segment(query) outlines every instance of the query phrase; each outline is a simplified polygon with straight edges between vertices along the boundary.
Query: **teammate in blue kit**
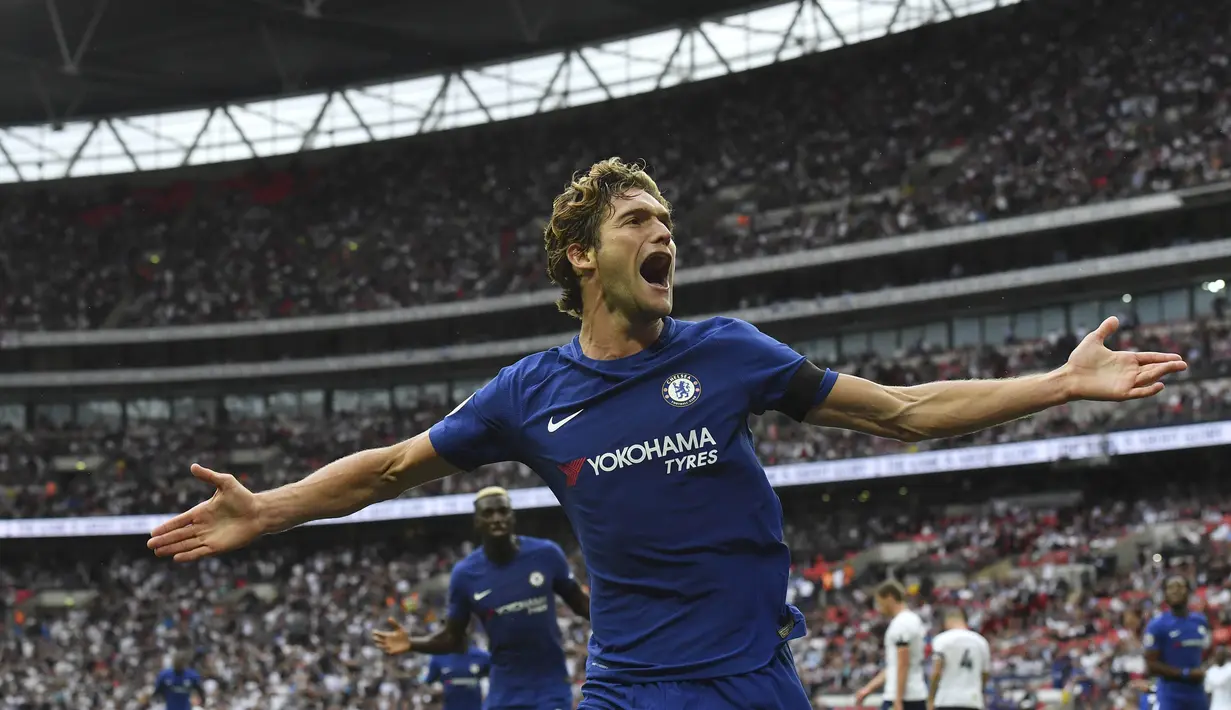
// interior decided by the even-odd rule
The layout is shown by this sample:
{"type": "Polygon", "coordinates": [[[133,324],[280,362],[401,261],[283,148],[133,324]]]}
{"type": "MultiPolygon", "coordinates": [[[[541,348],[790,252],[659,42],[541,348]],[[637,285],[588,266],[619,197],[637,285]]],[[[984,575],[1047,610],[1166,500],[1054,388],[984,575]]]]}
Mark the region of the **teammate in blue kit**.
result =
{"type": "Polygon", "coordinates": [[[413,639],[390,618],[394,630],[374,632],[374,640],[388,654],[416,651],[435,654],[456,653],[465,647],[470,617],[477,617],[487,633],[491,654],[491,684],[486,710],[573,710],[573,696],[556,614],[555,598],[558,594],[575,613],[589,619],[590,598],[575,579],[561,548],[551,541],[514,535],[514,515],[506,490],[494,486],[478,492],[475,501],[475,525],[483,544],[454,567],[450,583],[448,610],[444,627],[431,637],[413,639]]]}
{"type": "Polygon", "coordinates": [[[443,687],[443,701],[442,710],[483,710],[483,698],[481,679],[489,675],[491,658],[488,653],[473,646],[463,652],[438,655],[433,655],[421,679],[421,683],[427,685],[439,682],[443,687]]]}
{"type": "Polygon", "coordinates": [[[505,460],[520,461],[535,470],[556,494],[580,541],[591,585],[592,634],[582,709],[804,709],[810,706],[786,642],[806,634],[802,614],[785,602],[790,555],[782,540],[782,508],[755,454],[747,417],[774,409],[802,422],[910,441],[963,435],[1077,399],[1122,400],[1152,396],[1163,389],[1162,377],[1186,368],[1178,354],[1111,352],[1102,343],[1118,326],[1112,317],[1084,339],[1065,365],[1050,373],[1012,379],[941,382],[894,388],[820,368],[746,322],[722,317],[693,322],[671,319],[677,250],[669,204],[643,169],[611,158],[578,175],[555,201],[545,235],[549,275],[563,290],[557,307],[581,320],[578,338],[509,366],[429,431],[389,447],[362,451],[334,462],[299,482],[254,496],[233,477],[193,465],[194,475],[218,489],[211,499],[157,527],[148,544],[158,555],[188,561],[242,547],[257,537],[321,518],[342,516],[455,472],[505,460]]]}
{"type": "Polygon", "coordinates": [[[1158,710],[1206,710],[1207,700],[1203,684],[1204,676],[1203,660],[1211,639],[1209,622],[1204,614],[1188,610],[1190,587],[1187,578],[1173,575],[1164,582],[1164,600],[1167,608],[1149,622],[1144,635],[1145,658],[1149,672],[1157,678],[1156,698],[1158,710]]]}
{"type": "Polygon", "coordinates": [[[157,676],[154,688],[150,695],[161,698],[165,703],[166,710],[192,710],[192,697],[194,693],[199,697],[201,706],[205,705],[205,694],[201,677],[195,670],[188,668],[188,654],[180,652],[173,657],[172,668],[162,670],[157,676]]]}

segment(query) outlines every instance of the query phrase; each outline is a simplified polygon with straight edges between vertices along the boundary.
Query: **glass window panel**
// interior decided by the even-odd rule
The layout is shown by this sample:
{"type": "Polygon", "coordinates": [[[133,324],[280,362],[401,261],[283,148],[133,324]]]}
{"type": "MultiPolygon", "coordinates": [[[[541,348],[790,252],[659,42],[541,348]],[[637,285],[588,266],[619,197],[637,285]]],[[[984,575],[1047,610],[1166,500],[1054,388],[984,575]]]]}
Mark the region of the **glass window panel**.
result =
{"type": "Polygon", "coordinates": [[[925,340],[925,328],[922,326],[912,326],[900,329],[899,338],[899,346],[901,349],[908,350],[915,347],[921,342],[925,340]]]}
{"type": "Polygon", "coordinates": [[[1204,316],[1213,315],[1214,310],[1213,307],[1214,301],[1223,294],[1213,292],[1199,285],[1192,288],[1195,316],[1204,316]]]}
{"type": "Polygon", "coordinates": [[[1139,297],[1135,297],[1131,305],[1135,307],[1136,312],[1140,322],[1146,324],[1160,323],[1162,320],[1162,312],[1161,299],[1159,294],[1147,294],[1139,297]]]}
{"type": "Polygon", "coordinates": [[[288,416],[296,416],[299,412],[299,393],[295,392],[276,392],[268,396],[267,401],[267,406],[269,411],[274,414],[288,416]]]}
{"type": "Polygon", "coordinates": [[[1167,322],[1181,321],[1192,319],[1189,298],[1189,292],[1186,288],[1166,291],[1162,296],[1162,310],[1163,320],[1167,322]]]}
{"type": "Polygon", "coordinates": [[[1084,301],[1070,306],[1070,325],[1075,333],[1084,334],[1094,329],[1102,320],[1100,304],[1098,301],[1084,301]]]}
{"type": "Polygon", "coordinates": [[[167,400],[159,399],[137,399],[128,401],[125,405],[129,421],[161,421],[171,419],[171,405],[167,400]]]}
{"type": "Polygon", "coordinates": [[[358,391],[357,404],[359,411],[365,413],[389,411],[391,407],[391,392],[387,389],[371,389],[358,391]]]}
{"type": "Polygon", "coordinates": [[[309,417],[320,418],[325,416],[325,392],[322,390],[309,390],[300,393],[300,410],[301,416],[309,417]]]}
{"type": "Polygon", "coordinates": [[[19,403],[12,404],[0,404],[0,430],[10,429],[13,430],[24,430],[26,427],[26,406],[19,403]]]}
{"type": "Polygon", "coordinates": [[[965,318],[956,318],[953,322],[953,331],[954,347],[960,347],[972,345],[976,345],[981,343],[981,323],[979,318],[967,317],[965,318]]]}
{"type": "Polygon", "coordinates": [[[831,336],[814,340],[808,354],[811,358],[819,364],[833,362],[839,357],[837,340],[831,336]]]}
{"type": "Polygon", "coordinates": [[[949,324],[944,321],[936,321],[938,322],[929,323],[925,328],[924,344],[931,349],[948,349],[953,346],[950,341],[950,331],[949,324]]]}
{"type": "Polygon", "coordinates": [[[35,418],[36,422],[41,423],[45,422],[58,427],[66,425],[72,420],[73,412],[72,406],[68,404],[38,404],[35,408],[35,418]]]}
{"type": "Polygon", "coordinates": [[[393,401],[395,406],[399,409],[408,411],[418,409],[420,396],[420,388],[415,385],[404,385],[393,388],[393,401]]]}
{"type": "Polygon", "coordinates": [[[119,401],[106,400],[104,401],[90,401],[79,404],[77,411],[77,422],[84,426],[101,426],[117,428],[123,425],[123,407],[119,401]]]}
{"type": "Polygon", "coordinates": [[[266,403],[264,397],[259,395],[229,395],[224,398],[224,407],[232,419],[248,419],[264,417],[266,410],[266,403]]]}
{"type": "Polygon", "coordinates": [[[1017,313],[1013,315],[1013,333],[1020,341],[1030,341],[1040,339],[1043,335],[1041,327],[1041,313],[1036,310],[1017,313]]]}
{"type": "Polygon", "coordinates": [[[1012,331],[1012,317],[1008,314],[1000,314],[996,315],[988,316],[983,319],[983,342],[990,344],[1000,344],[1005,343],[1012,331]]]}
{"type": "Polygon", "coordinates": [[[865,332],[849,333],[840,335],[840,355],[843,357],[855,357],[863,355],[868,352],[868,334],[865,332]]]}
{"type": "Polygon", "coordinates": [[[883,356],[892,356],[897,352],[898,346],[898,332],[895,330],[883,330],[876,331],[872,334],[870,343],[871,351],[883,356]]]}
{"type": "Polygon", "coordinates": [[[332,408],[334,412],[354,412],[358,410],[359,392],[352,390],[334,390],[332,394],[332,408]]]}
{"type": "Polygon", "coordinates": [[[1040,328],[1042,336],[1048,336],[1065,332],[1067,329],[1067,315],[1066,308],[1062,306],[1055,306],[1042,309],[1040,313],[1040,328]]]}
{"type": "Polygon", "coordinates": [[[183,397],[175,400],[172,407],[172,416],[175,421],[189,422],[200,421],[211,424],[216,421],[216,408],[217,400],[209,398],[199,398],[183,397]]]}
{"type": "Polygon", "coordinates": [[[448,385],[445,383],[430,383],[422,386],[421,393],[421,401],[426,405],[442,405],[448,402],[448,385]]]}

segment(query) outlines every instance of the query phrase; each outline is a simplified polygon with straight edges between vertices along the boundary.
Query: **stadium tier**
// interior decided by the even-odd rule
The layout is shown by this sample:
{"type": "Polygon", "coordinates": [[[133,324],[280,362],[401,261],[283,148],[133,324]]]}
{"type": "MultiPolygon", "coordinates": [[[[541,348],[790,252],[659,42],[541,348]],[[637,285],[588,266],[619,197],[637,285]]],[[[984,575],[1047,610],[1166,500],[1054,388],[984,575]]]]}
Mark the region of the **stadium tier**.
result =
{"type": "Polygon", "coordinates": [[[645,156],[681,213],[682,265],[697,266],[926,230],[1213,182],[1231,177],[1226,61],[1226,4],[1191,0],[1178,5],[1136,0],[1069,5],[1040,0],[923,38],[904,61],[900,52],[864,52],[850,60],[826,54],[680,89],[550,116],[413,140],[368,157],[356,152],[325,166],[209,183],[191,180],[161,189],[87,196],[14,190],[1,198],[0,261],[9,287],[0,292],[0,328],[20,330],[120,327],[249,320],[383,309],[547,289],[541,254],[541,225],[553,197],[574,170],[606,155],[645,156]]]}
{"type": "MultiPolygon", "coordinates": [[[[1025,694],[1058,696],[1086,673],[1104,702],[1124,697],[1124,678],[1142,673],[1140,645],[1132,631],[1155,609],[1151,591],[1165,573],[1189,572],[1200,591],[1201,607],[1214,621],[1218,640],[1229,632],[1227,481],[1215,469],[1192,464],[1160,486],[1155,473],[1137,466],[1075,476],[1065,470],[1032,477],[968,475],[916,486],[900,481],[830,487],[829,493],[786,497],[787,536],[797,559],[790,583],[791,600],[805,610],[814,634],[794,645],[800,671],[812,697],[839,702],[878,670],[882,624],[870,608],[866,582],[880,578],[894,552],[909,551],[887,566],[905,568],[921,614],[938,625],[940,610],[959,603],[993,644],[994,707],[1015,707],[1025,694]],[[965,570],[991,569],[1001,560],[1000,573],[966,577],[965,570]],[[951,559],[970,559],[956,575],[951,559]]],[[[0,573],[0,695],[13,707],[130,707],[171,651],[189,649],[204,676],[211,705],[236,709],[318,707],[430,708],[429,693],[417,681],[426,658],[414,654],[384,661],[367,638],[391,614],[418,630],[434,629],[441,621],[448,570],[469,549],[464,524],[426,525],[404,529],[385,526],[359,534],[298,532],[269,541],[241,555],[197,565],[172,567],[109,540],[35,544],[9,555],[0,573]]],[[[573,682],[581,682],[587,625],[566,611],[560,616],[573,682]]],[[[571,540],[562,515],[530,512],[521,520],[522,530],[571,540]]]]}

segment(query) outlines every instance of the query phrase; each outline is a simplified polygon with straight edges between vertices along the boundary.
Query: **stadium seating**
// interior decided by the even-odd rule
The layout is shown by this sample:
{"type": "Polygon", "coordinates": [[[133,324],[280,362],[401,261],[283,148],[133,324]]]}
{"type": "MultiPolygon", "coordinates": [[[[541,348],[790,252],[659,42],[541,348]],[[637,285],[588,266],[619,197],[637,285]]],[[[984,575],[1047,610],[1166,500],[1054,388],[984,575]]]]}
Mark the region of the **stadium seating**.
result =
{"type": "MultiPolygon", "coordinates": [[[[457,535],[464,522],[449,536],[420,534],[398,543],[380,541],[380,534],[350,541],[275,541],[246,553],[197,565],[171,566],[147,556],[137,542],[115,546],[100,558],[97,545],[88,551],[16,556],[0,570],[0,697],[18,709],[61,701],[71,707],[122,708],[147,688],[170,650],[189,649],[206,676],[212,706],[243,710],[319,707],[424,708],[425,691],[415,681],[425,659],[415,655],[382,662],[366,635],[390,615],[406,619],[422,632],[440,621],[444,580],[453,562],[470,547],[457,535]],[[40,596],[58,590],[80,601],[73,605],[40,596]]],[[[925,619],[934,620],[945,606],[959,602],[991,641],[998,685],[1039,687],[1065,681],[1068,659],[1091,672],[1102,689],[1114,688],[1112,658],[1132,656],[1135,641],[1125,627],[1153,610],[1152,591],[1165,570],[1187,571],[1197,581],[1203,606],[1220,629],[1231,622],[1231,594],[1223,588],[1228,576],[1224,495],[1195,479],[1174,498],[1163,498],[1140,472],[1107,475],[1122,486],[1065,506],[1042,506],[985,499],[977,511],[956,517],[942,506],[919,508],[913,499],[887,495],[888,504],[861,512],[860,545],[944,535],[956,546],[993,547],[1012,537],[1003,554],[1063,544],[1086,553],[1097,552],[1098,542],[1166,521],[1195,521],[1201,533],[1186,549],[1167,553],[1190,563],[1177,568],[1158,567],[1147,554],[1120,574],[1098,576],[1079,587],[1057,570],[1026,569],[1019,575],[924,590],[915,601],[925,619]]],[[[796,644],[796,655],[804,681],[814,695],[850,692],[878,669],[883,622],[871,609],[864,583],[815,577],[801,566],[792,575],[790,597],[806,611],[813,633],[796,644]]],[[[584,623],[561,611],[573,680],[580,683],[587,635],[584,623]]],[[[816,528],[814,510],[801,517],[788,513],[787,537],[799,548],[841,527],[816,528]]],[[[526,521],[567,540],[562,518],[526,521]]],[[[1030,485],[1021,480],[1013,486],[1025,493],[1030,485]]]]}
{"type": "Polygon", "coordinates": [[[1225,3],[1191,0],[1177,4],[1127,0],[1108,13],[1107,2],[1087,3],[1078,12],[1066,3],[1030,2],[959,42],[943,38],[905,62],[885,53],[859,59],[859,71],[824,56],[682,89],[546,118],[435,136],[390,150],[379,163],[352,153],[323,170],[306,168],[209,184],[186,182],[121,197],[19,192],[0,197],[0,273],[11,287],[0,290],[0,329],[65,329],[242,320],[386,308],[546,288],[538,225],[571,171],[607,155],[648,156],[666,191],[680,208],[684,263],[691,266],[953,225],[1231,178],[1231,108],[1225,3]],[[734,212],[748,218],[723,226],[716,217],[734,212]],[[733,205],[718,199],[720,194],[742,194],[733,205]],[[827,203],[806,215],[799,207],[827,203]]]}

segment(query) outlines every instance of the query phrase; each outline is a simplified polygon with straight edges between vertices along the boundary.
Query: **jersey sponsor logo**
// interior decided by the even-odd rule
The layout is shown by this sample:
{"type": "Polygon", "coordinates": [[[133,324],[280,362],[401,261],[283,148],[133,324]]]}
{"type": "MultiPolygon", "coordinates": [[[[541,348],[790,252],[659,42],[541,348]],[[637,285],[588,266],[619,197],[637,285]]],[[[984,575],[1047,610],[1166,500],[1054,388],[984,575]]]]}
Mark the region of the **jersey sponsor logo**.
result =
{"type": "Polygon", "coordinates": [[[566,486],[571,487],[576,485],[578,476],[587,460],[584,456],[564,464],[558,464],[558,468],[566,477],[566,486]]]}
{"type": "Polygon", "coordinates": [[[544,576],[541,572],[537,571],[533,571],[529,576],[529,583],[535,587],[539,587],[543,585],[544,581],[544,576]]]}
{"type": "Polygon", "coordinates": [[[475,592],[473,596],[475,601],[480,601],[489,595],[493,591],[490,589],[479,592],[475,592]]]}
{"type": "Polygon", "coordinates": [[[573,419],[581,414],[585,410],[583,409],[577,411],[561,420],[558,422],[555,421],[553,415],[549,420],[547,427],[548,433],[554,433],[573,419]]]}
{"type": "Polygon", "coordinates": [[[615,451],[607,452],[586,460],[596,476],[622,469],[629,466],[665,459],[666,473],[671,474],[702,467],[716,462],[718,457],[717,449],[707,447],[716,445],[716,441],[706,427],[683,433],[678,433],[623,447],[615,451]]]}
{"type": "Polygon", "coordinates": [[[701,394],[701,386],[699,380],[691,374],[685,373],[678,373],[667,378],[662,387],[662,396],[667,403],[676,407],[686,407],[696,402],[701,394]]]}
{"type": "Polygon", "coordinates": [[[488,618],[516,613],[537,614],[546,613],[548,609],[548,597],[544,596],[539,596],[509,603],[502,606],[491,609],[488,613],[488,618]]]}

